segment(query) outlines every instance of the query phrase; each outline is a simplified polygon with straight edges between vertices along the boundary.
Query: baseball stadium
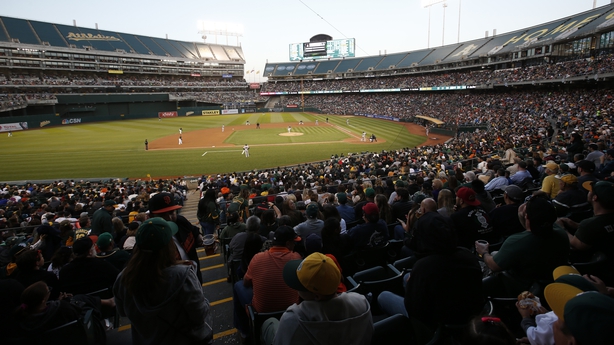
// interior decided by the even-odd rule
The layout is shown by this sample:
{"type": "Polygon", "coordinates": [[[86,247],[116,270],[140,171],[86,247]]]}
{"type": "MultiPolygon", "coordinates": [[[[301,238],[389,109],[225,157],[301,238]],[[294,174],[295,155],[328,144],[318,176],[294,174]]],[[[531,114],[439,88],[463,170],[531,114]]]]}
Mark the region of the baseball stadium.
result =
{"type": "Polygon", "coordinates": [[[403,52],[355,57],[353,39],[336,40],[322,33],[291,47],[290,60],[259,65],[266,83],[247,82],[246,54],[241,46],[187,41],[0,16],[0,213],[0,342],[4,344],[342,344],[534,344],[549,314],[544,337],[566,337],[582,344],[606,344],[614,340],[611,290],[614,285],[614,239],[610,230],[614,224],[614,149],[613,145],[614,3],[542,24],[464,42],[403,52]]]}

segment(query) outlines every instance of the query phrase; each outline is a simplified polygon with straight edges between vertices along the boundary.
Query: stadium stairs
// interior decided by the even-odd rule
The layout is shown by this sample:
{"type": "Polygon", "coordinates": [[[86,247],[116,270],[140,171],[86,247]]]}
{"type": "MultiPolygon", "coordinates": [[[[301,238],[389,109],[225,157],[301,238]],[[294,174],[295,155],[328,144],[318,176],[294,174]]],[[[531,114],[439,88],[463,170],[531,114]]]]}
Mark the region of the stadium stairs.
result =
{"type": "MultiPolygon", "coordinates": [[[[207,256],[204,249],[199,247],[198,252],[200,258],[201,272],[203,280],[203,290],[206,297],[210,303],[210,313],[212,313],[214,336],[214,345],[229,344],[241,344],[236,330],[233,325],[233,320],[232,285],[226,281],[227,273],[223,258],[218,248],[215,254],[207,256]]],[[[117,329],[107,331],[107,344],[112,345],[117,345],[132,344],[131,340],[130,321],[128,318],[121,318],[120,325],[117,329]]],[[[187,218],[193,224],[197,225],[198,221],[196,216],[199,197],[199,191],[196,189],[188,192],[188,198],[184,204],[180,214],[187,218]]]]}

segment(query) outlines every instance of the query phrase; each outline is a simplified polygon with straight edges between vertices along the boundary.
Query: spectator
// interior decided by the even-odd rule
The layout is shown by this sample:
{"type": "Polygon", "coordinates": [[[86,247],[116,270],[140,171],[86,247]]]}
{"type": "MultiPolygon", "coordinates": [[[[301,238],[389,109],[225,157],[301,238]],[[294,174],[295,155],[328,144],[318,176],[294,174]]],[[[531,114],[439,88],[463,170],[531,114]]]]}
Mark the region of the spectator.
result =
{"type": "Polygon", "coordinates": [[[571,212],[585,208],[589,205],[585,197],[585,193],[579,189],[577,176],[570,174],[562,175],[559,180],[560,192],[552,202],[556,209],[558,217],[565,217],[571,212]]]}
{"type": "Polygon", "coordinates": [[[489,253],[489,244],[475,242],[476,252],[484,257],[484,263],[494,272],[506,271],[507,275],[497,274],[487,278],[484,282],[484,292],[489,296],[501,297],[516,296],[521,292],[528,289],[536,280],[550,280],[554,269],[559,266],[566,264],[569,257],[569,242],[563,230],[553,228],[556,218],[556,212],[553,206],[542,196],[533,196],[527,203],[519,208],[519,216],[525,223],[526,231],[509,236],[494,256],[489,253]]]}
{"type": "Polygon", "coordinates": [[[608,284],[613,284],[614,280],[612,272],[614,265],[614,232],[610,231],[614,226],[614,183],[606,181],[601,181],[594,183],[585,182],[585,188],[589,189],[588,200],[593,208],[594,216],[577,223],[568,218],[560,218],[557,223],[570,231],[568,235],[571,247],[575,258],[577,262],[588,261],[594,252],[598,250],[606,254],[607,261],[602,271],[596,274],[608,284]]]}
{"type": "Polygon", "coordinates": [[[246,340],[248,335],[248,322],[244,307],[250,303],[257,312],[270,312],[284,310],[292,304],[298,302],[298,293],[287,286],[283,281],[283,267],[288,261],[300,259],[300,255],[293,251],[296,242],[301,241],[292,228],[285,226],[281,226],[276,230],[271,249],[267,251],[256,254],[252,259],[243,280],[237,282],[234,286],[234,314],[235,326],[238,330],[242,339],[246,340]]]}
{"type": "Polygon", "coordinates": [[[53,299],[58,299],[60,292],[60,285],[56,275],[43,269],[44,263],[44,259],[41,252],[38,250],[26,250],[19,255],[16,259],[17,270],[15,278],[18,282],[24,286],[29,286],[39,281],[42,281],[53,289],[55,289],[51,297],[53,299]]]}
{"type": "Polygon", "coordinates": [[[337,193],[336,196],[337,200],[339,204],[337,207],[337,209],[342,218],[344,219],[346,224],[348,224],[354,222],[356,218],[355,217],[355,213],[354,208],[348,205],[347,204],[347,194],[345,193],[337,193]]]}
{"type": "Polygon", "coordinates": [[[229,213],[227,220],[227,224],[224,228],[220,234],[220,238],[227,239],[232,239],[236,234],[240,233],[245,232],[246,226],[241,220],[239,216],[238,212],[229,213]]]}
{"type": "Polygon", "coordinates": [[[567,284],[555,283],[547,286],[545,290],[545,298],[558,318],[553,327],[555,344],[588,344],[603,345],[611,343],[614,336],[614,330],[611,326],[614,321],[614,302],[612,298],[595,292],[582,293],[582,290],[567,284]]]}
{"type": "Polygon", "coordinates": [[[197,218],[198,218],[202,229],[203,235],[213,234],[219,225],[219,221],[220,211],[219,206],[215,200],[215,190],[211,189],[207,189],[203,196],[200,200],[198,204],[197,218]]]}
{"type": "Polygon", "coordinates": [[[195,275],[199,273],[191,260],[177,264],[177,247],[173,242],[173,235],[179,231],[175,223],[157,217],[145,221],[140,227],[137,233],[136,244],[132,258],[116,280],[113,290],[119,314],[129,318],[132,326],[132,339],[134,343],[178,344],[213,343],[212,319],[208,302],[203,293],[201,284],[195,275]]]}
{"type": "Polygon", "coordinates": [[[551,162],[546,164],[546,168],[545,172],[546,176],[542,182],[541,191],[545,192],[550,198],[550,199],[554,199],[557,195],[559,193],[560,189],[559,183],[557,179],[557,175],[559,171],[559,165],[551,162]]]}
{"type": "Polygon", "coordinates": [[[92,218],[91,227],[91,235],[99,235],[105,232],[113,233],[112,216],[115,209],[116,201],[108,199],[104,203],[102,207],[95,211],[92,218]]]}
{"type": "MultiPolygon", "coordinates": [[[[173,241],[177,247],[178,259],[185,260],[191,260],[196,263],[197,272],[200,272],[200,262],[199,257],[196,251],[197,247],[202,245],[203,239],[198,227],[194,226],[183,216],[177,215],[176,210],[183,207],[176,204],[175,200],[170,193],[163,193],[158,193],[149,200],[149,210],[152,217],[160,217],[167,221],[173,222],[177,225],[179,230],[173,234],[173,241]]],[[[202,277],[199,273],[197,277],[202,284],[202,277]]]]}
{"type": "Polygon", "coordinates": [[[435,212],[430,212],[425,215],[425,219],[420,218],[417,231],[421,234],[416,248],[421,254],[421,258],[414,264],[411,274],[406,275],[405,297],[398,296],[390,292],[382,292],[378,297],[378,302],[387,315],[393,315],[398,313],[409,316],[415,326],[418,343],[428,342],[438,325],[443,324],[453,324],[460,325],[468,322],[482,310],[484,301],[481,292],[482,276],[481,269],[476,257],[468,250],[458,247],[454,230],[450,226],[450,221],[435,212]]]}
{"type": "Polygon", "coordinates": [[[578,185],[581,190],[587,195],[589,191],[583,187],[584,183],[588,181],[596,183],[597,179],[594,174],[595,168],[595,164],[587,160],[582,160],[577,162],[576,163],[576,167],[578,174],[578,185]]]}
{"type": "Polygon", "coordinates": [[[130,258],[130,254],[125,251],[115,247],[115,241],[110,233],[103,233],[98,237],[97,242],[97,246],[100,251],[96,257],[107,262],[111,264],[119,271],[123,269],[130,258]]]}
{"type": "Polygon", "coordinates": [[[500,238],[500,234],[493,231],[487,212],[481,207],[474,190],[467,187],[462,187],[457,191],[456,204],[457,209],[450,217],[455,226],[458,238],[459,245],[469,249],[473,247],[473,243],[479,239],[488,241],[495,244],[500,238]]]}
{"type": "Polygon", "coordinates": [[[317,203],[311,202],[307,207],[305,213],[308,219],[294,227],[294,231],[295,231],[297,235],[304,239],[305,239],[312,233],[314,233],[321,237],[321,232],[324,225],[324,221],[318,218],[320,212],[317,203]]]}
{"type": "Polygon", "coordinates": [[[365,297],[353,292],[338,294],[337,290],[342,278],[341,273],[334,260],[320,253],[314,253],[302,260],[294,260],[287,262],[283,270],[283,278],[286,285],[297,291],[303,301],[299,304],[294,304],[288,307],[279,321],[273,317],[263,324],[263,338],[265,344],[319,344],[325,337],[327,343],[344,344],[370,344],[373,331],[373,323],[369,304],[365,297]],[[326,331],[326,327],[334,327],[335,331],[331,332],[326,331]]]}
{"type": "Polygon", "coordinates": [[[372,247],[376,247],[388,241],[388,229],[386,224],[383,220],[379,218],[379,210],[376,204],[372,202],[369,202],[365,204],[361,213],[365,223],[357,225],[349,230],[348,234],[352,242],[353,250],[360,250],[372,247]]]}
{"type": "Polygon", "coordinates": [[[438,207],[437,212],[448,219],[454,211],[455,198],[452,191],[448,189],[443,189],[439,194],[438,203],[438,207]]]}
{"type": "Polygon", "coordinates": [[[497,207],[489,213],[489,219],[495,233],[499,233],[504,238],[516,233],[524,231],[524,229],[518,218],[518,209],[523,201],[523,193],[519,186],[511,185],[504,187],[503,198],[504,204],[497,207]]]}
{"type": "Polygon", "coordinates": [[[61,291],[74,294],[85,294],[105,289],[113,285],[119,272],[114,266],[107,262],[96,259],[96,250],[93,242],[90,237],[85,237],[75,241],[73,248],[75,258],[61,269],[59,278],[61,291]]]}

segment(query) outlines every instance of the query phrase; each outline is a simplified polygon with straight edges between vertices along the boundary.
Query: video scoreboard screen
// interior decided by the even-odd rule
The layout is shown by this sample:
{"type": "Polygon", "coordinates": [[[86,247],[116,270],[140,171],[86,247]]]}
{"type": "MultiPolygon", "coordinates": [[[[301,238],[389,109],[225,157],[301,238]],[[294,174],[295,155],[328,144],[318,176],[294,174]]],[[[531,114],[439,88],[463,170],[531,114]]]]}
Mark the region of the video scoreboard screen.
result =
{"type": "Polygon", "coordinates": [[[289,57],[290,61],[299,61],[305,59],[323,59],[332,58],[355,57],[355,39],[346,39],[334,40],[323,42],[317,42],[297,43],[289,45],[289,57]]]}

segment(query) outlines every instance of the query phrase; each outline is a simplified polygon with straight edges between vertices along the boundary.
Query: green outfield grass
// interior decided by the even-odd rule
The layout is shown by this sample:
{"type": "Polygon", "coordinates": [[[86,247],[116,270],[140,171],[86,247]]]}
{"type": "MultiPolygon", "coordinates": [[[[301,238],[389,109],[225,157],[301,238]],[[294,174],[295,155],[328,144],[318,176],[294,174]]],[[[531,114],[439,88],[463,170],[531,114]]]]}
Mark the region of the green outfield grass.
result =
{"type": "Polygon", "coordinates": [[[2,164],[0,171],[0,181],[117,177],[126,178],[158,177],[187,176],[268,168],[328,159],[333,154],[368,151],[375,152],[416,146],[427,139],[423,136],[411,135],[401,124],[390,121],[372,119],[361,117],[349,117],[350,125],[345,124],[348,117],[299,113],[253,114],[209,116],[193,116],[164,119],[160,122],[156,119],[127,120],[111,122],[69,125],[15,132],[9,139],[4,132],[0,137],[0,160],[2,164]],[[195,148],[144,151],[144,139],[151,141],[168,136],[177,136],[180,126],[185,133],[197,130],[224,126],[227,131],[232,131],[233,126],[242,126],[249,120],[253,126],[246,130],[237,130],[226,140],[226,144],[233,144],[237,147],[195,148]],[[386,143],[351,144],[341,140],[360,135],[363,131],[374,134],[386,143]],[[302,132],[303,136],[285,137],[277,134],[286,132],[286,128],[266,128],[270,123],[288,123],[294,132],[302,132]],[[247,142],[251,147],[249,159],[241,155],[241,146],[247,142]],[[320,127],[298,126],[300,120],[312,125],[318,118],[320,127]],[[326,126],[324,120],[328,117],[333,126],[326,126]],[[257,121],[263,129],[255,130],[257,121]]]}

